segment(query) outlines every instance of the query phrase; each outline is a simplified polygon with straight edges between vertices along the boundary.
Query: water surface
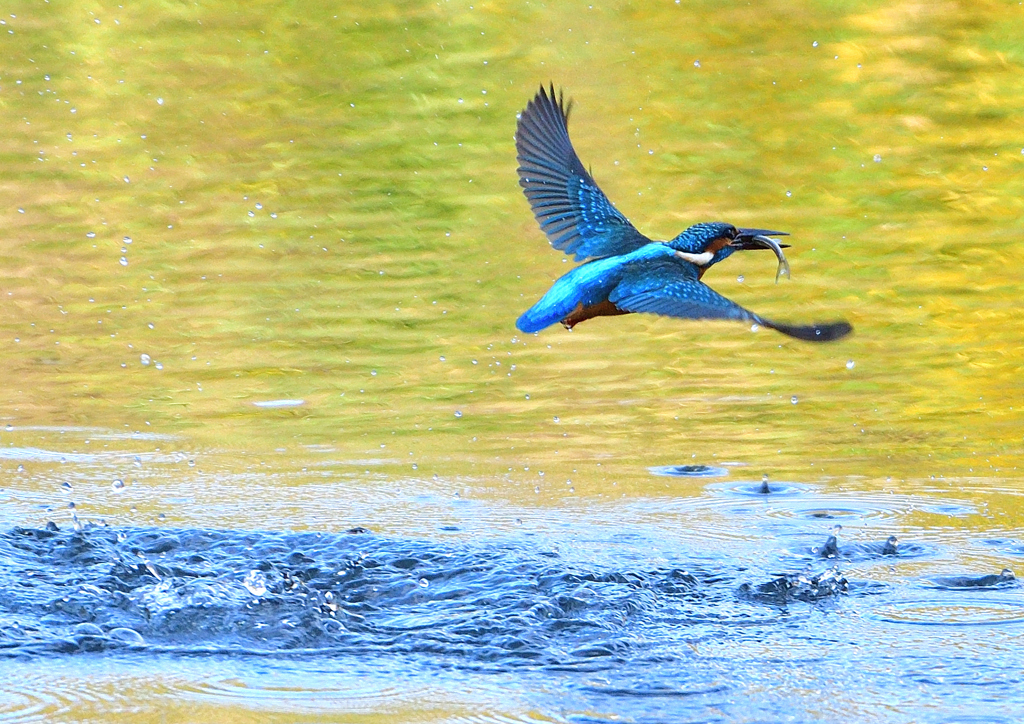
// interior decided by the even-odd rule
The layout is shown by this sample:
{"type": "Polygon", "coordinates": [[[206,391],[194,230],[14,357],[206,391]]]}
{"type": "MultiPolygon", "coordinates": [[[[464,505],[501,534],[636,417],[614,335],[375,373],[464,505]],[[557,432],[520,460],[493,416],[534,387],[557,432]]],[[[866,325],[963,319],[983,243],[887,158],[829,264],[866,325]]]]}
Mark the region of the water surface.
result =
{"type": "Polygon", "coordinates": [[[1014,565],[1021,552],[1023,348],[1018,317],[1022,253],[1021,7],[949,3],[653,3],[311,3],[91,5],[32,1],[4,9],[0,77],[2,266],[0,330],[0,531],[5,561],[3,632],[6,718],[102,721],[575,719],[770,721],[954,721],[959,703],[995,722],[1020,710],[1017,584],[974,585],[1014,565]],[[576,100],[570,128],[580,156],[617,207],[649,236],[666,239],[694,221],[716,219],[790,231],[792,278],[775,285],[772,255],[736,255],[704,278],[717,290],[772,319],[849,318],[856,335],[838,344],[814,346],[741,326],[630,315],[522,336],[513,322],[569,265],[542,237],[516,184],[514,119],[540,83],[552,81],[576,100]],[[327,572],[366,553],[381,563],[389,604],[348,639],[332,631],[310,592],[354,593],[327,572]],[[189,638],[144,607],[148,596],[183,590],[208,597],[183,608],[189,638]],[[254,569],[267,574],[275,613],[243,584],[254,569]],[[272,587],[310,566],[319,570],[288,596],[272,587]],[[837,560],[817,556],[836,523],[842,525],[837,560]],[[137,555],[150,539],[174,541],[173,548],[145,554],[156,576],[137,555]],[[782,579],[794,584],[782,601],[757,591],[782,579]],[[897,558],[880,554],[892,534],[901,542],[897,558]],[[110,634],[119,627],[137,632],[142,645],[110,634]],[[132,564],[138,577],[126,582],[114,569],[132,564]],[[312,558],[292,571],[290,551],[312,558]]]}

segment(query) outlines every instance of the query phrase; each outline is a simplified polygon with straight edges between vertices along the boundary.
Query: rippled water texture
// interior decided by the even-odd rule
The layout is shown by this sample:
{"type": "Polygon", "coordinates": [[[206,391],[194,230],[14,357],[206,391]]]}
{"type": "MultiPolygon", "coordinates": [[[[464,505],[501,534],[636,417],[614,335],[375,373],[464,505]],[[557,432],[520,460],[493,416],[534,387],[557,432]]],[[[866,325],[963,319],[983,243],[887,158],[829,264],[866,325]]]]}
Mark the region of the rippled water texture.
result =
{"type": "MultiPolygon", "coordinates": [[[[843,541],[836,537],[811,542],[792,524],[764,551],[749,539],[697,547],[675,538],[666,522],[594,527],[580,535],[587,514],[578,510],[561,530],[521,522],[522,531],[497,537],[457,535],[458,526],[443,526],[433,540],[379,536],[362,527],[337,534],[155,528],[14,529],[0,539],[5,597],[0,612],[7,624],[0,637],[0,669],[43,657],[130,672],[152,685],[186,690],[191,704],[223,708],[228,697],[281,714],[352,708],[345,700],[368,696],[379,707],[425,685],[443,688],[454,711],[465,704],[517,717],[532,711],[556,711],[569,720],[639,719],[711,712],[724,719],[814,718],[815,714],[884,718],[891,703],[879,697],[900,695],[900,708],[937,721],[944,708],[978,700],[991,712],[1011,715],[1024,690],[1018,676],[1022,657],[1011,653],[1024,621],[1024,598],[1012,573],[951,576],[936,582],[920,576],[922,566],[941,571],[951,550],[936,536],[915,541],[843,541]],[[812,708],[810,692],[830,692],[812,708]]],[[[10,676],[2,705],[11,718],[67,716],[83,707],[85,693],[52,691],[67,683],[10,676]]],[[[754,507],[727,492],[717,513],[770,527],[771,496],[754,507]]],[[[697,505],[674,511],[678,523],[707,514],[697,505]]],[[[842,502],[862,520],[871,502],[852,498],[842,502]]],[[[92,676],[92,684],[106,687],[105,676],[92,676]]]]}
{"type": "Polygon", "coordinates": [[[1019,318],[1024,196],[1023,6],[976,3],[406,3],[92,4],[19,0],[0,14],[0,365],[0,721],[887,721],[896,722],[1015,721],[1024,704],[1021,587],[1022,536],[1024,349],[1019,318]],[[832,345],[809,345],[760,329],[628,315],[521,336],[513,322],[570,264],[546,244],[516,183],[515,114],[549,80],[576,99],[570,129],[580,156],[617,207],[650,237],[667,238],[700,219],[789,231],[791,278],[776,283],[772,254],[737,254],[704,277],[713,288],[774,320],[850,319],[855,335],[832,345]]]}

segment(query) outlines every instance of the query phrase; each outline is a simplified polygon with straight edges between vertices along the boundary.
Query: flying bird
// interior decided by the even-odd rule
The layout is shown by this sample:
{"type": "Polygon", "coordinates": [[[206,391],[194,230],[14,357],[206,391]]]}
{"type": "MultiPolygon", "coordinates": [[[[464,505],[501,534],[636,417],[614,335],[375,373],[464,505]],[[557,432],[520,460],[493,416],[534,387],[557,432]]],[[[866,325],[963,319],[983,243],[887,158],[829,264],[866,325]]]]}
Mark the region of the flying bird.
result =
{"type": "Polygon", "coordinates": [[[516,321],[517,328],[531,334],[560,321],[567,329],[594,317],[646,312],[686,319],[728,319],[760,325],[801,340],[820,342],[837,340],[849,334],[853,327],[845,321],[798,325],[769,320],[720,295],[700,280],[707,269],[740,250],[772,249],[780,262],[776,279],[790,270],[780,243],[773,238],[786,233],[764,229],[739,228],[723,222],[695,223],[670,241],[655,241],[641,234],[609,201],[575,153],[568,134],[568,117],[573,103],[566,104],[562,92],[556,96],[553,83],[549,91],[542,87],[517,119],[516,143],[519,180],[537,220],[553,247],[584,262],[554,282],[549,291],[516,321]]]}

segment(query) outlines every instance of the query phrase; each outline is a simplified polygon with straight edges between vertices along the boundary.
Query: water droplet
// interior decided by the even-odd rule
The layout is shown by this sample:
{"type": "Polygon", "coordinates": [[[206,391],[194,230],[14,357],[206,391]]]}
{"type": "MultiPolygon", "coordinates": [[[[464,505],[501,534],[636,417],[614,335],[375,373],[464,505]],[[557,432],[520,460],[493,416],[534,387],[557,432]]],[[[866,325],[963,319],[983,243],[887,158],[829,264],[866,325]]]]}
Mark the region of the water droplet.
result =
{"type": "Polygon", "coordinates": [[[25,471],[25,468],[23,464],[19,464],[16,471],[20,473],[25,471]]]}
{"type": "Polygon", "coordinates": [[[795,405],[798,403],[798,397],[794,395],[794,396],[791,397],[791,403],[795,405]]]}
{"type": "Polygon", "coordinates": [[[444,356],[440,356],[439,359],[439,361],[444,362],[446,361],[446,357],[444,356]]]}
{"type": "Polygon", "coordinates": [[[880,154],[875,154],[873,157],[873,161],[877,163],[879,163],[883,160],[880,154]]]}
{"type": "Polygon", "coordinates": [[[855,362],[852,358],[846,362],[846,368],[849,369],[853,369],[855,366],[855,362]]]}
{"type": "Polygon", "coordinates": [[[558,416],[554,416],[552,420],[556,423],[560,422],[560,418],[558,416]]]}
{"type": "Polygon", "coordinates": [[[152,323],[148,323],[147,325],[149,329],[154,329],[155,327],[154,323],[150,322],[152,323]]]}
{"type": "Polygon", "coordinates": [[[461,418],[463,414],[461,411],[457,410],[456,412],[455,410],[454,416],[457,418],[461,418]]]}
{"type": "Polygon", "coordinates": [[[983,171],[988,171],[988,167],[987,166],[983,166],[983,171]]]}
{"type": "Polygon", "coordinates": [[[473,365],[478,365],[478,361],[475,359],[471,361],[473,365]]]}
{"type": "Polygon", "coordinates": [[[700,68],[701,66],[699,59],[697,60],[695,60],[693,64],[695,68],[700,68]]]}
{"type": "Polygon", "coordinates": [[[14,426],[12,424],[8,424],[5,426],[5,430],[9,432],[14,430],[14,426]]]}
{"type": "Polygon", "coordinates": [[[95,232],[87,232],[86,237],[92,239],[90,238],[95,238],[96,235],[95,232]]]}
{"type": "Polygon", "coordinates": [[[271,218],[276,219],[277,217],[277,213],[271,213],[270,216],[271,218]]]}
{"type": "Polygon", "coordinates": [[[515,524],[518,525],[522,525],[523,523],[522,519],[520,518],[516,518],[515,520],[515,524]]]}
{"type": "Polygon", "coordinates": [[[159,106],[164,104],[164,100],[162,97],[158,97],[156,100],[159,106]]]}
{"type": "Polygon", "coordinates": [[[526,400],[528,400],[530,399],[530,395],[528,394],[526,394],[525,397],[526,400]]]}
{"type": "Polygon", "coordinates": [[[195,460],[189,460],[188,463],[189,467],[194,467],[196,464],[195,460]]]}
{"type": "Polygon", "coordinates": [[[418,470],[418,464],[414,463],[412,465],[412,469],[414,470],[418,470]]]}
{"type": "Polygon", "coordinates": [[[793,196],[792,195],[792,192],[789,190],[786,191],[786,196],[789,197],[793,196]]]}
{"type": "Polygon", "coordinates": [[[164,369],[162,363],[158,362],[156,362],[155,365],[155,369],[160,370],[164,369]]]}
{"type": "Polygon", "coordinates": [[[264,206],[260,203],[256,203],[255,206],[255,207],[257,210],[261,210],[263,207],[264,206]]]}
{"type": "Polygon", "coordinates": [[[812,44],[812,47],[818,47],[818,41],[814,40],[812,44]]]}
{"type": "Polygon", "coordinates": [[[744,275],[738,275],[737,277],[737,281],[738,283],[742,283],[746,280],[745,279],[744,275]]]}
{"type": "Polygon", "coordinates": [[[151,357],[147,354],[143,353],[140,356],[140,361],[142,365],[149,365],[151,361],[151,357]]]}
{"type": "Polygon", "coordinates": [[[108,632],[108,636],[112,639],[117,640],[129,645],[144,645],[145,641],[141,634],[133,629],[125,627],[118,627],[112,629],[108,632]]]}
{"type": "Polygon", "coordinates": [[[61,483],[61,488],[66,491],[68,491],[72,490],[72,486],[70,482],[65,481],[61,483]]]}
{"type": "Polygon", "coordinates": [[[249,217],[254,217],[255,215],[255,213],[251,210],[247,212],[247,213],[249,217]]]}
{"type": "Polygon", "coordinates": [[[267,592],[265,575],[260,570],[251,570],[243,580],[243,584],[250,593],[255,596],[263,596],[267,592]]]}
{"type": "Polygon", "coordinates": [[[122,256],[121,258],[120,256],[119,262],[121,266],[126,266],[128,265],[128,261],[126,257],[122,256]]]}
{"type": "Polygon", "coordinates": [[[115,479],[112,483],[112,489],[119,490],[124,488],[125,484],[122,479],[115,479]]]}
{"type": "Polygon", "coordinates": [[[132,238],[128,236],[124,236],[126,237],[123,237],[123,243],[127,245],[132,243],[132,238]]]}
{"type": "Polygon", "coordinates": [[[540,488],[539,486],[535,486],[535,493],[539,494],[540,492],[540,488]]]}
{"type": "Polygon", "coordinates": [[[429,581],[425,578],[419,578],[418,583],[419,587],[423,588],[427,588],[429,585],[429,581]]]}

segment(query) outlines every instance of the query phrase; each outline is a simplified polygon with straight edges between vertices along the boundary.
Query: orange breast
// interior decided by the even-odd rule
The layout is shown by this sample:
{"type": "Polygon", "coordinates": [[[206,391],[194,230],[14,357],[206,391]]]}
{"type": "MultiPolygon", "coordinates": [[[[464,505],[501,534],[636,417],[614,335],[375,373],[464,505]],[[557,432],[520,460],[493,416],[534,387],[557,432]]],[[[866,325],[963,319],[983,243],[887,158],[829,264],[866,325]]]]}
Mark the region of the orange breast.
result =
{"type": "Polygon", "coordinates": [[[613,316],[617,315],[628,314],[628,312],[621,310],[609,301],[605,301],[585,308],[581,303],[564,319],[562,320],[562,324],[568,329],[572,329],[576,324],[598,316],[613,316]]]}

